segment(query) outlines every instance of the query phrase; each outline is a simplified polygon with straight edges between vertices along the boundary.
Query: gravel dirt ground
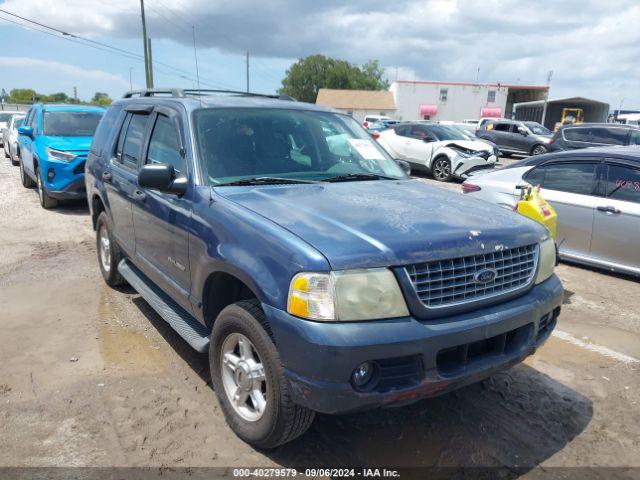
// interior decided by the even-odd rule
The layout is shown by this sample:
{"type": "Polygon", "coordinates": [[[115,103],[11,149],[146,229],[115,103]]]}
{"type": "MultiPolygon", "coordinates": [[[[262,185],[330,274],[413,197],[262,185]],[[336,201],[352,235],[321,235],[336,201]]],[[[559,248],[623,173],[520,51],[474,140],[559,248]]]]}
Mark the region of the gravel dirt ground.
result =
{"type": "MultiPolygon", "coordinates": [[[[478,384],[441,397],[425,400],[407,407],[340,416],[318,416],[312,428],[301,439],[270,452],[257,451],[239,440],[226,425],[210,385],[207,358],[192,351],[132,289],[112,290],[105,285],[99,273],[88,210],[83,203],[66,204],[47,212],[39,206],[35,191],[21,187],[18,169],[5,160],[0,162],[0,466],[106,466],[134,467],[363,466],[477,466],[504,467],[509,476],[539,477],[554,467],[623,467],[607,471],[608,478],[636,478],[640,471],[640,336],[640,281],[562,264],[557,270],[568,291],[556,334],[537,353],[522,364],[478,384]]],[[[600,470],[587,470],[579,476],[600,476],[600,470]]]]}

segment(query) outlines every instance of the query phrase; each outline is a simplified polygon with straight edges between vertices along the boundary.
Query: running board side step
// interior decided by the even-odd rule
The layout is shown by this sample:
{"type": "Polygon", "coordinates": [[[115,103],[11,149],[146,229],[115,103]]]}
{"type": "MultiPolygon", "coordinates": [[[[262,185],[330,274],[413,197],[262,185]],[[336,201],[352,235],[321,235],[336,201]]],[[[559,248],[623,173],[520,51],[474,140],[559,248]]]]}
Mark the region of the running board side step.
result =
{"type": "Polygon", "coordinates": [[[172,328],[194,349],[199,352],[205,352],[209,349],[210,335],[209,329],[203,325],[190,314],[170,298],[156,286],[137,268],[125,259],[118,264],[118,271],[127,281],[172,328]]]}

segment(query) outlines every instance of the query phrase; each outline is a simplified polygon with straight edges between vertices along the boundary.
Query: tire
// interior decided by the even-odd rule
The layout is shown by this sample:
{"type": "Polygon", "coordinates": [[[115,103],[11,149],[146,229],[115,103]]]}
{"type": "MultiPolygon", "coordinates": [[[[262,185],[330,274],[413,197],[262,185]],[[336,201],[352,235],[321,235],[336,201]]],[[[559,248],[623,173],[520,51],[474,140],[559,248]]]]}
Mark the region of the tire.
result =
{"type": "Polygon", "coordinates": [[[445,157],[441,156],[434,159],[431,168],[431,172],[434,179],[438,181],[444,182],[448,182],[452,179],[451,170],[451,163],[449,159],[445,157]]]}
{"type": "Polygon", "coordinates": [[[18,163],[19,161],[20,173],[21,181],[22,185],[26,188],[32,188],[36,185],[35,184],[32,178],[28,175],[24,169],[24,167],[22,161],[20,157],[17,158],[19,158],[18,163]]]}
{"type": "Polygon", "coordinates": [[[311,426],[316,412],[293,403],[290,397],[282,363],[274,343],[268,332],[265,316],[257,300],[247,300],[228,305],[218,316],[213,327],[209,352],[209,360],[213,387],[227,422],[236,435],[246,442],[258,448],[270,449],[291,441],[304,433],[311,426]],[[232,391],[242,392],[238,395],[245,399],[238,402],[232,402],[232,391]],[[254,404],[253,397],[261,392],[260,401],[254,404]],[[242,353],[247,347],[248,340],[250,356],[242,353]],[[255,406],[260,403],[264,406],[260,409],[255,406]],[[229,357],[236,358],[229,362],[229,357]]]}
{"type": "Polygon", "coordinates": [[[38,195],[42,208],[47,209],[55,208],[58,204],[57,200],[49,196],[43,183],[41,173],[39,167],[36,167],[35,171],[36,177],[36,187],[38,195]]]}
{"type": "Polygon", "coordinates": [[[543,145],[536,145],[532,148],[531,153],[532,156],[544,154],[548,152],[547,148],[543,145]]]}
{"type": "Polygon", "coordinates": [[[11,150],[9,151],[9,155],[11,163],[14,166],[18,166],[19,164],[19,152],[16,147],[16,154],[12,156],[11,154],[11,150]]]}
{"type": "Polygon", "coordinates": [[[99,267],[104,280],[109,286],[114,287],[122,285],[127,282],[118,271],[117,266],[124,257],[111,232],[109,218],[105,211],[100,213],[96,222],[96,247],[99,267]]]}

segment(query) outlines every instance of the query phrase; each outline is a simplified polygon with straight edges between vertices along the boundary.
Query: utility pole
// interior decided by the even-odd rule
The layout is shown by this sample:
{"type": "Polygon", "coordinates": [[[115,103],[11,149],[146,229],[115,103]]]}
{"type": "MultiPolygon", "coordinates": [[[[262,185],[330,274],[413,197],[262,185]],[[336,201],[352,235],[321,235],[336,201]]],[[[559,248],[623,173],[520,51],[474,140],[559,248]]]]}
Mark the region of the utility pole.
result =
{"type": "MultiPolygon", "coordinates": [[[[547,75],[547,88],[545,96],[541,121],[540,123],[544,126],[546,126],[545,124],[547,111],[547,107],[549,98],[549,94],[551,81],[553,74],[553,70],[550,70],[547,75]]],[[[549,129],[553,130],[553,127],[549,129]]]]}
{"type": "Polygon", "coordinates": [[[148,58],[149,84],[149,88],[154,88],[153,68],[152,57],[152,49],[151,38],[148,38],[148,58]]]}
{"type": "Polygon", "coordinates": [[[78,103],[77,91],[77,87],[75,86],[73,86],[74,103],[78,103]]]}
{"type": "Polygon", "coordinates": [[[133,67],[129,67],[129,73],[130,87],[130,91],[134,90],[133,89],[132,82],[132,72],[134,68],[133,67]]]}
{"type": "Polygon", "coordinates": [[[246,54],[246,91],[248,94],[250,90],[249,71],[250,67],[249,66],[249,52],[247,49],[246,54]]]}
{"type": "Polygon", "coordinates": [[[147,88],[151,88],[151,85],[149,69],[148,46],[147,34],[146,25],[144,4],[144,0],[140,0],[141,10],[142,28],[143,40],[144,52],[145,74],[145,80],[147,88]]]}

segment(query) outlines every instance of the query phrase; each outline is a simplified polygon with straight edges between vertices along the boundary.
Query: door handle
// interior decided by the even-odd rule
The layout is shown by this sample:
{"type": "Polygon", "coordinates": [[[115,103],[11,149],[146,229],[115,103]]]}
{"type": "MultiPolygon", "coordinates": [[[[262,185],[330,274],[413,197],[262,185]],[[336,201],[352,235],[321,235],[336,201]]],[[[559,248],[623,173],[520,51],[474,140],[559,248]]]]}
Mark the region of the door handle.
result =
{"type": "Polygon", "coordinates": [[[133,194],[134,199],[138,201],[143,203],[145,202],[147,197],[146,193],[140,190],[136,190],[133,194]]]}
{"type": "Polygon", "coordinates": [[[605,212],[608,213],[617,214],[621,213],[621,211],[615,207],[611,206],[598,206],[595,208],[599,211],[605,212]]]}
{"type": "Polygon", "coordinates": [[[110,172],[106,171],[105,170],[102,174],[102,180],[105,182],[111,182],[112,178],[112,174],[110,172]]]}

